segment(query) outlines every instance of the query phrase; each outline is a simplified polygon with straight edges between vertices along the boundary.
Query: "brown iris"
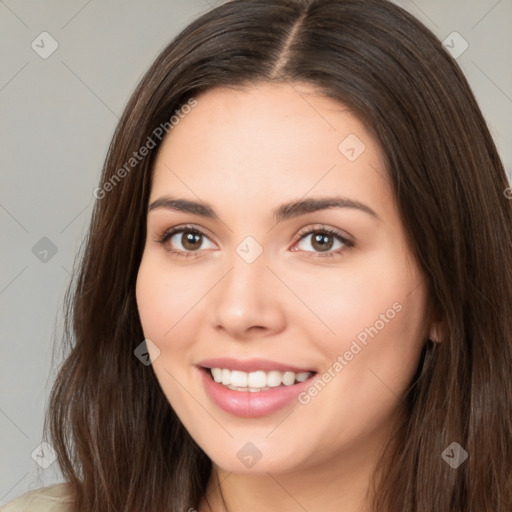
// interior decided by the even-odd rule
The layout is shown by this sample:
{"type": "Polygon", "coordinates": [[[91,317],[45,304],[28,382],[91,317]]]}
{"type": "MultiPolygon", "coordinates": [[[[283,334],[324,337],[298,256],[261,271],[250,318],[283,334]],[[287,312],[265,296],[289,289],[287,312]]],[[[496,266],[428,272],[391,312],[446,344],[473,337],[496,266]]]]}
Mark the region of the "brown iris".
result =
{"type": "Polygon", "coordinates": [[[182,233],[181,241],[183,246],[186,250],[194,250],[198,249],[201,245],[202,239],[202,235],[200,234],[188,231],[182,233]]]}
{"type": "Polygon", "coordinates": [[[328,234],[319,233],[312,236],[312,244],[315,249],[322,251],[327,251],[331,249],[333,245],[333,236],[328,234]],[[330,242],[327,241],[330,239],[330,242]]]}

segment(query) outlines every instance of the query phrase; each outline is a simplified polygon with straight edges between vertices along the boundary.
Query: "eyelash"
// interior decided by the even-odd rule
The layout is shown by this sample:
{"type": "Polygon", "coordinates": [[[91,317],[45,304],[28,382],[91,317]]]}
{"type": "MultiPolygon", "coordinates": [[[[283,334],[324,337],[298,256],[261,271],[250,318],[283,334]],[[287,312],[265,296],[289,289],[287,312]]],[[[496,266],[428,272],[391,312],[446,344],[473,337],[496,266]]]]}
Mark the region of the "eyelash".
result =
{"type": "MultiPolygon", "coordinates": [[[[331,235],[339,240],[345,246],[336,251],[321,253],[322,252],[304,251],[307,253],[311,253],[311,257],[318,257],[322,258],[329,257],[333,257],[336,255],[343,256],[344,253],[355,245],[352,241],[347,239],[338,231],[329,227],[318,227],[314,228],[307,228],[298,232],[298,238],[294,244],[295,245],[311,234],[324,234],[331,235]]],[[[180,251],[166,247],[165,243],[176,234],[182,232],[187,232],[199,235],[208,238],[208,237],[202,230],[190,225],[182,225],[167,230],[157,238],[156,242],[162,245],[169,252],[183,258],[196,257],[199,251],[180,251]]]]}

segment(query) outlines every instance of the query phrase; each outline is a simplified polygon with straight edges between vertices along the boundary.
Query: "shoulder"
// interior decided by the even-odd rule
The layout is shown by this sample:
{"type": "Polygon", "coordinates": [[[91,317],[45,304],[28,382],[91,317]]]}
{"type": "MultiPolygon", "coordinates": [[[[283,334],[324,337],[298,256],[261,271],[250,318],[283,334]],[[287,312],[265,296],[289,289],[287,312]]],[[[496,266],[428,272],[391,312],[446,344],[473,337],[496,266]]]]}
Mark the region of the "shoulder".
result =
{"type": "Polygon", "coordinates": [[[70,483],[59,483],[29,491],[0,507],[0,512],[72,512],[73,496],[72,487],[70,483]]]}

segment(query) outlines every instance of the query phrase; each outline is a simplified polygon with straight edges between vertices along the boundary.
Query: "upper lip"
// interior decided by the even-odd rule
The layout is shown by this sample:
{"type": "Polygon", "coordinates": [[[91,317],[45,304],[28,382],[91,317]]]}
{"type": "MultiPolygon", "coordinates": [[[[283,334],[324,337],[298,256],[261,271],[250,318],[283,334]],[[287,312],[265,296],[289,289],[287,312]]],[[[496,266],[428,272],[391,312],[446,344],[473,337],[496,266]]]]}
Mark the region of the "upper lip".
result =
{"type": "Polygon", "coordinates": [[[306,368],[301,368],[285,363],[259,358],[244,360],[240,360],[225,357],[227,358],[213,358],[201,361],[198,365],[205,368],[219,368],[249,372],[261,370],[262,371],[271,371],[273,370],[283,372],[287,371],[296,373],[309,372],[315,372],[314,370],[306,368]]]}

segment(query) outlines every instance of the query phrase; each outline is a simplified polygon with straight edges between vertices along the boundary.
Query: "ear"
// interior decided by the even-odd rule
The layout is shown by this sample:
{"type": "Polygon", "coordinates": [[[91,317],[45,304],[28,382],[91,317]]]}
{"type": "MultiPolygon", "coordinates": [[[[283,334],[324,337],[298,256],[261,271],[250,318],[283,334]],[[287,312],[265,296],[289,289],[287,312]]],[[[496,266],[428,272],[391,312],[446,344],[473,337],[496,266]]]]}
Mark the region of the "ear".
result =
{"type": "Polygon", "coordinates": [[[442,342],[442,332],[441,323],[443,322],[437,321],[436,322],[432,322],[429,332],[429,339],[433,342],[438,343],[442,342]]]}

